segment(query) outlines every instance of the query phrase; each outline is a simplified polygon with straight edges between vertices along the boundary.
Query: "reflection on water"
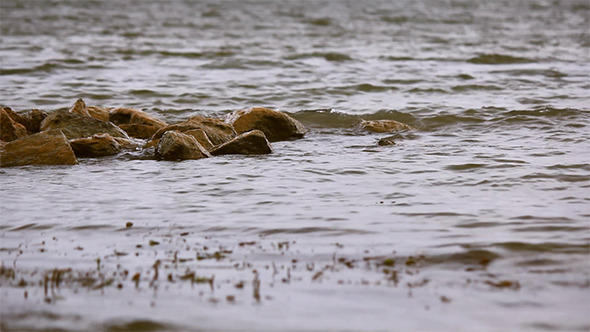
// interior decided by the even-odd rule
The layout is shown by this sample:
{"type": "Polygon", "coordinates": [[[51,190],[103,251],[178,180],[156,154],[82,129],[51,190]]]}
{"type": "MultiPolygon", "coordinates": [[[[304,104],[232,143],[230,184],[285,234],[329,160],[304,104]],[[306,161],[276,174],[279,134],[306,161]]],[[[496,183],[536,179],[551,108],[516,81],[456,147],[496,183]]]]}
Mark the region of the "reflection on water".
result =
{"type": "Polygon", "coordinates": [[[196,114],[220,117],[237,108],[266,105],[287,111],[311,130],[302,140],[272,143],[275,153],[263,156],[226,156],[183,162],[146,161],[141,151],[97,159],[82,159],[78,166],[24,167],[0,169],[0,293],[2,330],[336,330],[562,330],[585,331],[590,328],[589,159],[587,3],[583,1],[510,3],[469,1],[443,2],[256,2],[68,2],[1,1],[1,103],[14,109],[66,107],[81,96],[91,105],[139,107],[172,123],[196,114]],[[353,128],[359,120],[390,119],[410,124],[418,130],[387,134],[367,134],[353,128]],[[395,146],[379,146],[377,142],[389,135],[395,146]]]}

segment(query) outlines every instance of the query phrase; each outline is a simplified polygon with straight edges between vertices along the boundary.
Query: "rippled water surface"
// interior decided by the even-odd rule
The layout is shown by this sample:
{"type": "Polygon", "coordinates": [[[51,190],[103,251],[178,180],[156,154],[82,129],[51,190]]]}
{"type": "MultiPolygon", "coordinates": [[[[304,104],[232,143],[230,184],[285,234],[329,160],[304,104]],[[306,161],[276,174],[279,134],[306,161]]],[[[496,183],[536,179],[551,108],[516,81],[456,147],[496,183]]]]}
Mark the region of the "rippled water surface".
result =
{"type": "Polygon", "coordinates": [[[3,168],[0,172],[0,306],[1,330],[281,330],[589,331],[590,327],[590,209],[589,6],[587,1],[206,1],[1,1],[0,102],[16,110],[65,108],[81,97],[90,105],[137,107],[172,124],[197,114],[218,117],[241,108],[264,106],[288,112],[310,129],[304,139],[273,143],[274,154],[262,156],[227,156],[180,162],[146,160],[140,151],[99,159],[81,159],[78,166],[3,168]],[[378,140],[389,134],[370,134],[353,129],[360,119],[396,119],[417,129],[395,134],[396,146],[378,146],[378,140]]]}

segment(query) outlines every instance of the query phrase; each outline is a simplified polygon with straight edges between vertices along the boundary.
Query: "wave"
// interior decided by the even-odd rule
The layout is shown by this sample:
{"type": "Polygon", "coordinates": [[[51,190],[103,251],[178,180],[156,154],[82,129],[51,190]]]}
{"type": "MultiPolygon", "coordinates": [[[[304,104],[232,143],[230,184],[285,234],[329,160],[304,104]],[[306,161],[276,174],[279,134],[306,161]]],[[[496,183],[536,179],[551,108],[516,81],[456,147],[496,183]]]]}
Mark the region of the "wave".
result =
{"type": "Polygon", "coordinates": [[[514,64],[531,63],[536,61],[534,60],[522,57],[517,57],[509,55],[499,54],[481,54],[475,57],[474,57],[467,60],[468,63],[479,64],[514,64]]]}
{"type": "Polygon", "coordinates": [[[408,111],[388,110],[382,110],[372,113],[351,114],[331,109],[321,109],[303,110],[289,114],[307,126],[317,128],[352,128],[360,119],[369,120],[393,120],[405,123],[421,130],[431,131],[450,126],[478,126],[487,125],[491,126],[506,125],[520,125],[524,124],[531,125],[535,124],[544,126],[557,122],[571,123],[584,127],[584,122],[590,120],[590,110],[584,110],[569,108],[554,108],[546,106],[541,106],[534,109],[522,110],[509,110],[504,108],[490,107],[485,107],[481,109],[467,109],[452,113],[433,113],[429,110],[412,110],[408,111]],[[428,113],[419,117],[419,113],[428,113]]]}
{"type": "Polygon", "coordinates": [[[16,68],[4,69],[0,69],[0,75],[16,75],[33,73],[38,72],[50,72],[55,69],[61,67],[59,64],[49,62],[42,65],[37,66],[28,68],[16,68]]]}
{"type": "Polygon", "coordinates": [[[290,114],[295,118],[300,121],[305,125],[310,127],[331,128],[349,128],[354,126],[360,119],[369,120],[381,120],[379,119],[393,120],[405,123],[411,124],[417,121],[416,117],[409,113],[405,113],[393,110],[384,110],[374,113],[352,114],[336,111],[332,109],[316,109],[314,110],[304,110],[290,114]]]}
{"type": "Polygon", "coordinates": [[[351,61],[353,59],[350,55],[342,53],[334,52],[314,52],[312,53],[303,53],[291,55],[285,57],[286,60],[297,60],[311,58],[323,58],[328,61],[335,62],[351,61]]]}

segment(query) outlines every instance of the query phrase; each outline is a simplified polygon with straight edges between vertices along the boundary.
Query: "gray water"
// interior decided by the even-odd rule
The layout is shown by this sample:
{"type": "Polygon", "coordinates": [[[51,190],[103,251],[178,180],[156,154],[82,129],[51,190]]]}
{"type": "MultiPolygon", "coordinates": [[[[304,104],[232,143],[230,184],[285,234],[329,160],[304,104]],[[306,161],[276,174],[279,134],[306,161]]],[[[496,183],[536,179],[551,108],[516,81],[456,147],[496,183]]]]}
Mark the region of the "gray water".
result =
{"type": "Polygon", "coordinates": [[[152,330],[345,331],[590,331],[590,120],[589,95],[590,6],[587,1],[206,1],[1,1],[0,102],[16,110],[65,108],[81,97],[90,105],[137,107],[172,124],[197,114],[220,118],[234,110],[260,105],[281,110],[300,120],[310,131],[302,140],[273,143],[274,153],[266,156],[226,156],[177,163],[143,159],[140,151],[99,159],[81,159],[79,166],[32,166],[0,169],[0,326],[2,330],[152,330]],[[387,135],[358,132],[352,126],[359,119],[397,119],[418,129],[396,135],[396,146],[378,146],[376,141],[387,135]]]}

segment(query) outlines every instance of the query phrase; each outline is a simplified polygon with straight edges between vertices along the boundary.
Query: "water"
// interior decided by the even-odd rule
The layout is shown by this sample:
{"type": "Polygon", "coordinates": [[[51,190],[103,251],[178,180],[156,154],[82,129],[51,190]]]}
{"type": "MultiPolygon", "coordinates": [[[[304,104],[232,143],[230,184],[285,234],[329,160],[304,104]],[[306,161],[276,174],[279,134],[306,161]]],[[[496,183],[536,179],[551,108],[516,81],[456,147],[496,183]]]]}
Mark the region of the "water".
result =
{"type": "Polygon", "coordinates": [[[354,1],[191,2],[171,1],[1,1],[1,103],[16,110],[35,108],[51,110],[70,106],[80,96],[90,105],[138,107],[171,123],[197,114],[218,117],[244,107],[265,106],[286,111],[311,129],[304,139],[273,143],[275,153],[267,156],[225,156],[196,161],[162,162],[142,159],[137,152],[99,159],[83,159],[77,167],[11,167],[0,170],[1,330],[282,330],[586,331],[590,329],[590,200],[589,18],[588,1],[354,1]],[[396,146],[379,147],[376,142],[385,135],[356,132],[352,126],[359,119],[396,119],[418,128],[396,135],[396,146]]]}

